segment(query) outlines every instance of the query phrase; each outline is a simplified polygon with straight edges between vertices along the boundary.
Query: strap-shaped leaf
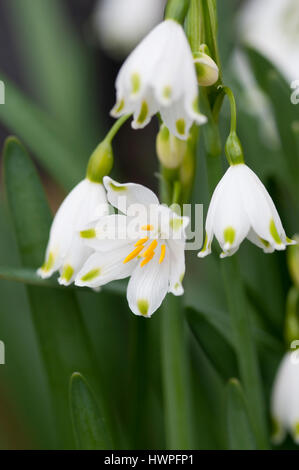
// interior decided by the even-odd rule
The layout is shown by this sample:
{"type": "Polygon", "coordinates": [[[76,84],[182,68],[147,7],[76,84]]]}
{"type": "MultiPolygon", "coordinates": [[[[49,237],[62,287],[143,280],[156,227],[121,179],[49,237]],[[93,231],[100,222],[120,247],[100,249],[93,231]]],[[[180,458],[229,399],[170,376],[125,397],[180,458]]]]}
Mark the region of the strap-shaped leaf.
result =
{"type": "Polygon", "coordinates": [[[248,412],[242,387],[237,379],[231,379],[227,386],[227,424],[228,446],[230,450],[251,450],[256,449],[255,439],[249,422],[248,412]]]}
{"type": "Polygon", "coordinates": [[[59,129],[55,122],[36,105],[34,104],[5,77],[1,73],[1,78],[5,83],[5,104],[0,106],[0,121],[7,127],[19,136],[31,150],[42,165],[53,177],[58,182],[66,189],[70,189],[79,181],[84,177],[85,169],[84,156],[76,153],[77,151],[68,141],[59,129]]]}
{"type": "MultiPolygon", "coordinates": [[[[57,447],[68,448],[73,447],[73,435],[68,410],[68,396],[69,378],[75,369],[82,371],[97,392],[100,398],[103,393],[99,378],[99,372],[85,329],[74,293],[70,291],[56,290],[40,287],[28,286],[27,290],[31,309],[33,322],[37,335],[51,394],[55,429],[57,438],[57,447]]],[[[16,138],[9,138],[6,142],[4,153],[4,162],[5,182],[7,197],[23,266],[36,269],[42,262],[47,242],[51,220],[51,216],[44,192],[34,167],[24,148],[16,138]]],[[[107,414],[107,407],[103,403],[103,411],[107,414]]]]}
{"type": "Polygon", "coordinates": [[[238,374],[237,362],[233,348],[230,342],[225,339],[225,335],[221,335],[217,329],[208,322],[206,321],[204,317],[194,310],[188,307],[187,312],[187,319],[194,335],[200,345],[216,369],[220,374],[224,380],[228,380],[229,378],[238,374]]]}
{"type": "Polygon", "coordinates": [[[282,146],[287,162],[289,173],[289,178],[293,183],[295,191],[297,190],[297,185],[299,177],[299,154],[296,141],[296,124],[298,120],[298,112],[297,107],[291,101],[291,96],[292,90],[282,75],[269,60],[264,57],[257,51],[251,48],[245,48],[256,78],[256,79],[264,92],[270,100],[272,105],[282,146]]]}
{"type": "Polygon", "coordinates": [[[70,382],[70,404],[71,416],[77,449],[84,450],[103,450],[112,449],[112,443],[104,420],[92,391],[83,376],[80,373],[76,372],[72,374],[70,382]]]}

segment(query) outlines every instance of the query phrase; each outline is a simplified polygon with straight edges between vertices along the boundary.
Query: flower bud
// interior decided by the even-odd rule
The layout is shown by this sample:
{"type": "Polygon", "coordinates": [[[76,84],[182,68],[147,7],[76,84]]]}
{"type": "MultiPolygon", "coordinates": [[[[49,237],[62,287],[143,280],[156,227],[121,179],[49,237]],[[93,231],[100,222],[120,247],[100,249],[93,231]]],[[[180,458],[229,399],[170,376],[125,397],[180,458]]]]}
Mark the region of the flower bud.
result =
{"type": "Polygon", "coordinates": [[[163,123],[157,136],[156,145],[156,149],[158,157],[161,163],[165,168],[174,170],[180,167],[187,149],[187,143],[173,135],[163,123]]]}
{"type": "Polygon", "coordinates": [[[87,177],[90,181],[98,183],[102,183],[103,177],[109,174],[112,168],[113,164],[113,152],[111,144],[109,141],[103,140],[97,147],[92,154],[89,161],[87,169],[87,177]]]}
{"type": "Polygon", "coordinates": [[[290,274],[293,282],[297,288],[298,290],[299,288],[299,244],[298,246],[299,240],[299,235],[294,235],[296,236],[292,238],[297,242],[297,244],[290,247],[288,251],[288,265],[290,274]]]}
{"type": "Polygon", "coordinates": [[[294,341],[299,340],[299,292],[296,287],[292,287],[289,292],[287,297],[286,310],[286,314],[284,334],[286,342],[288,348],[290,348],[293,342],[294,341]]]}
{"type": "Polygon", "coordinates": [[[201,86],[210,86],[215,84],[218,80],[219,74],[219,70],[217,64],[213,60],[207,53],[202,50],[193,54],[196,71],[198,83],[201,86]]]}

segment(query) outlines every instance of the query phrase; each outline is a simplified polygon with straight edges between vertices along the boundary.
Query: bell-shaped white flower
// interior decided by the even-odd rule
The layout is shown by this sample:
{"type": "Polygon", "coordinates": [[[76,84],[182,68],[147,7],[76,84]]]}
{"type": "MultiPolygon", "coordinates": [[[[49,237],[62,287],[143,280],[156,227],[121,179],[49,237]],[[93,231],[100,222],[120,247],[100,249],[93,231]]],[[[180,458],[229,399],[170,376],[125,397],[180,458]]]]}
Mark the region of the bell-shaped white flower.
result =
{"type": "Polygon", "coordinates": [[[198,99],[198,89],[196,73],[191,50],[182,26],[173,20],[169,19],[164,21],[154,28],[129,56],[121,68],[116,81],[117,101],[111,113],[115,117],[134,112],[132,127],[136,129],[145,127],[150,121],[153,115],[160,112],[162,118],[169,130],[180,139],[186,139],[189,134],[189,130],[194,121],[201,125],[207,121],[206,117],[199,113],[197,109],[198,99]]]}
{"type": "Polygon", "coordinates": [[[82,226],[108,213],[109,209],[105,190],[103,184],[92,182],[87,178],[82,181],[70,192],[61,205],[56,214],[51,227],[44,265],[38,269],[38,274],[43,278],[48,278],[55,272],[59,270],[60,276],[58,280],[60,284],[67,285],[71,284],[79,270],[88,257],[93,251],[83,243],[79,233],[82,226]]]}
{"type": "Polygon", "coordinates": [[[117,58],[125,56],[133,50],[133,49],[144,37],[155,26],[162,20],[166,1],[162,0],[98,0],[94,16],[94,22],[95,28],[102,46],[109,53],[117,58]]]}
{"type": "Polygon", "coordinates": [[[169,208],[160,204],[155,194],[146,187],[136,184],[120,184],[105,176],[104,181],[109,202],[123,214],[111,215],[101,218],[98,223],[90,225],[80,233],[87,245],[95,250],[78,274],[75,281],[76,285],[96,288],[116,279],[122,279],[130,276],[127,291],[127,297],[130,308],[134,314],[150,317],[159,307],[168,291],[176,295],[183,295],[182,281],[185,271],[185,229],[190,219],[178,215],[169,208]]]}
{"type": "Polygon", "coordinates": [[[298,351],[293,351],[285,354],[276,375],[272,390],[271,405],[271,412],[273,423],[273,433],[272,438],[274,443],[280,443],[284,438],[287,431],[291,434],[295,442],[299,444],[299,362],[298,351]]]}
{"type": "Polygon", "coordinates": [[[287,238],[277,211],[271,198],[266,189],[255,173],[244,163],[231,165],[216,187],[210,203],[206,220],[206,239],[202,250],[198,254],[199,258],[210,254],[212,240],[215,235],[223,251],[221,257],[230,256],[237,251],[241,243],[246,237],[253,243],[263,249],[266,254],[276,250],[284,250],[286,246],[295,242],[287,238]]]}

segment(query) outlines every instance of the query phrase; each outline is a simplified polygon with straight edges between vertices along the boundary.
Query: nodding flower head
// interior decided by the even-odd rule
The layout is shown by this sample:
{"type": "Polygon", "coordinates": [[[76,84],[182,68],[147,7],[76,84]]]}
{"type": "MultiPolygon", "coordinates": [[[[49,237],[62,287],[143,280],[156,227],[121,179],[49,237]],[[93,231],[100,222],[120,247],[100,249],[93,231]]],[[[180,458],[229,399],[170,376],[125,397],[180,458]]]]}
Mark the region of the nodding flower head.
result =
{"type": "Polygon", "coordinates": [[[65,285],[71,284],[79,270],[90,254],[93,251],[83,243],[79,235],[80,227],[108,213],[108,204],[105,190],[102,184],[93,182],[86,178],[82,181],[70,192],[61,205],[56,214],[51,227],[48,245],[46,251],[45,262],[38,270],[38,274],[43,278],[49,278],[55,271],[60,271],[59,283],[65,285]]]}
{"type": "Polygon", "coordinates": [[[240,244],[246,237],[266,253],[270,253],[275,250],[284,250],[287,245],[297,243],[287,238],[277,211],[271,198],[263,184],[252,170],[242,163],[233,165],[228,169],[218,184],[211,199],[206,221],[206,239],[202,250],[198,254],[199,258],[210,254],[212,240],[215,235],[222,249],[221,257],[233,255],[238,249],[240,244]]]}
{"type": "Polygon", "coordinates": [[[271,406],[271,412],[273,424],[273,428],[272,439],[274,443],[278,444],[282,442],[288,430],[296,443],[299,444],[299,360],[298,353],[296,350],[287,352],[283,358],[276,375],[272,389],[271,406]]]}
{"type": "Polygon", "coordinates": [[[168,291],[176,295],[183,295],[182,281],[185,271],[185,228],[189,222],[188,218],[179,216],[169,208],[160,204],[155,194],[144,186],[130,183],[120,184],[108,177],[104,177],[104,182],[107,192],[109,202],[123,214],[105,216],[97,223],[89,225],[86,229],[81,231],[81,236],[85,241],[86,245],[94,249],[95,253],[90,256],[76,277],[75,285],[96,288],[116,279],[122,279],[130,276],[127,292],[127,297],[130,308],[134,314],[149,317],[159,308],[168,291]]]}
{"type": "Polygon", "coordinates": [[[135,115],[131,126],[136,129],[145,127],[150,121],[153,115],[160,112],[163,121],[172,133],[181,139],[187,139],[191,125],[195,122],[202,125],[208,120],[197,110],[198,100],[198,88],[195,67],[191,50],[182,26],[173,20],[169,19],[162,22],[149,33],[126,60],[120,70],[116,81],[117,101],[111,113],[115,117],[130,113],[135,115]]]}

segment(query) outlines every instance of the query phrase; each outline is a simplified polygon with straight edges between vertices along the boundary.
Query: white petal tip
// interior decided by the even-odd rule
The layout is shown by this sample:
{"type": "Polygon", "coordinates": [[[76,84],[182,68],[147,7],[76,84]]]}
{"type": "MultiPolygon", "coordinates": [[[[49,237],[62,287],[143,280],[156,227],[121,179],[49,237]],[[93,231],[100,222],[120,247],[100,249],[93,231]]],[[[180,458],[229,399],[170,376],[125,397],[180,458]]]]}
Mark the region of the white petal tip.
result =
{"type": "Polygon", "coordinates": [[[205,251],[201,251],[197,253],[197,257],[199,258],[203,258],[210,254],[211,252],[211,250],[203,250],[205,251]]]}
{"type": "Polygon", "coordinates": [[[66,280],[65,278],[61,277],[58,278],[58,283],[63,286],[67,286],[71,285],[73,281],[72,279],[70,280],[66,280]]]}
{"type": "Polygon", "coordinates": [[[53,270],[49,271],[47,269],[47,271],[41,268],[39,268],[36,272],[37,275],[43,279],[46,279],[51,277],[54,271],[53,270]]]}

